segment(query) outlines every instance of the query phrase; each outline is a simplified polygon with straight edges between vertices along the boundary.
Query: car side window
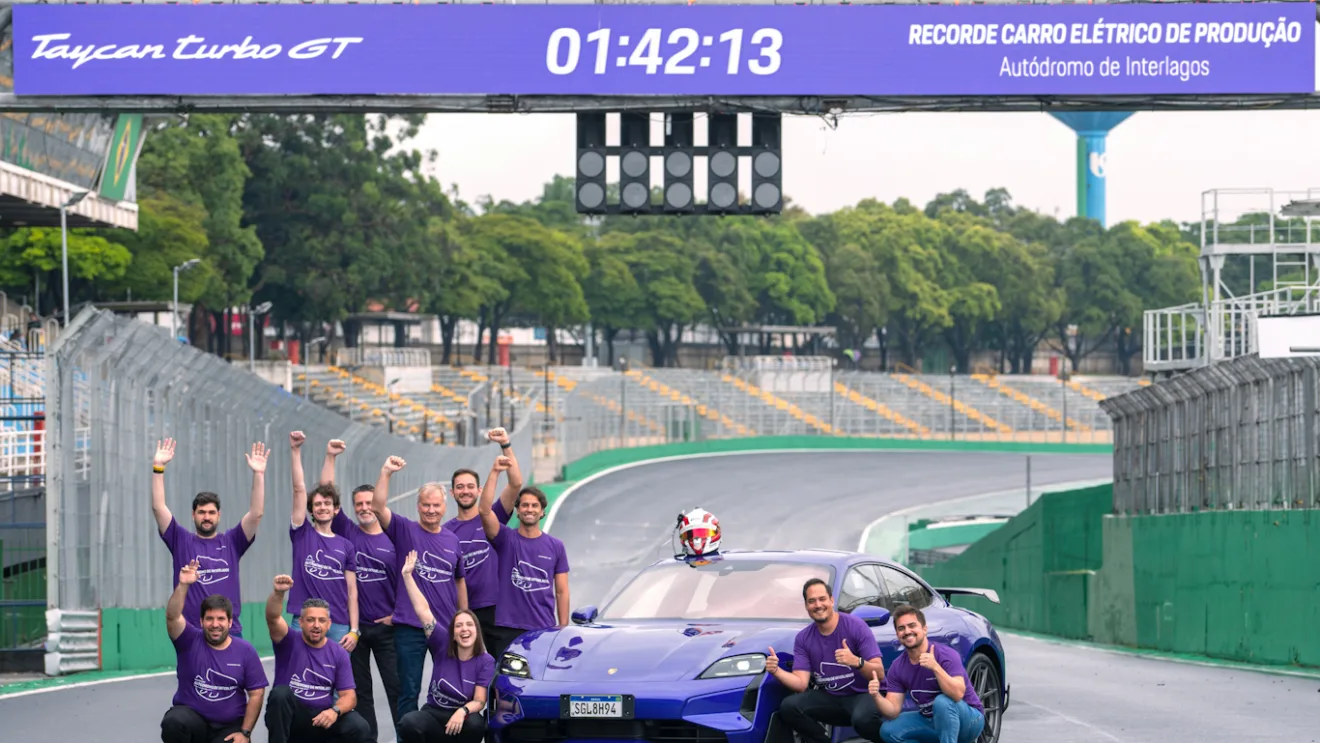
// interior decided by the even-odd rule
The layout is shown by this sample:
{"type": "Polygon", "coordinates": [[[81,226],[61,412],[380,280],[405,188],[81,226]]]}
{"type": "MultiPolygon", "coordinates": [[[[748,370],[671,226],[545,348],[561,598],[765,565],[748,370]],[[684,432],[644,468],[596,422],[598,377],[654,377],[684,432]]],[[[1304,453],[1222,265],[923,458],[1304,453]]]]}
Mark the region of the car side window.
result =
{"type": "Polygon", "coordinates": [[[932,603],[933,595],[923,586],[908,574],[888,566],[879,566],[887,592],[884,608],[892,610],[903,604],[909,605],[917,609],[924,609],[932,603]]]}
{"type": "Polygon", "coordinates": [[[856,565],[845,574],[841,591],[836,604],[837,610],[847,612],[861,605],[881,606],[885,595],[884,584],[877,570],[879,566],[871,564],[856,565]]]}

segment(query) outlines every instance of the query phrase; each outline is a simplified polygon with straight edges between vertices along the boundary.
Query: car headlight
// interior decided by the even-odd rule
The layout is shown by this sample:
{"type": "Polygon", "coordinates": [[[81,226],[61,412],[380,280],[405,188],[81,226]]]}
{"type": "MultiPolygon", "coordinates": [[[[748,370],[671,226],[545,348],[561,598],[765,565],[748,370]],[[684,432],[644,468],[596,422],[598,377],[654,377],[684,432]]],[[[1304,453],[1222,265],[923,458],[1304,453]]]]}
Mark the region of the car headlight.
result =
{"type": "Polygon", "coordinates": [[[530,678],[530,674],[529,665],[526,659],[516,654],[506,652],[502,657],[499,670],[499,673],[510,676],[521,678],[530,678]]]}
{"type": "Polygon", "coordinates": [[[746,654],[721,659],[713,664],[700,675],[699,679],[707,679],[755,675],[764,672],[766,658],[765,654],[746,654]]]}

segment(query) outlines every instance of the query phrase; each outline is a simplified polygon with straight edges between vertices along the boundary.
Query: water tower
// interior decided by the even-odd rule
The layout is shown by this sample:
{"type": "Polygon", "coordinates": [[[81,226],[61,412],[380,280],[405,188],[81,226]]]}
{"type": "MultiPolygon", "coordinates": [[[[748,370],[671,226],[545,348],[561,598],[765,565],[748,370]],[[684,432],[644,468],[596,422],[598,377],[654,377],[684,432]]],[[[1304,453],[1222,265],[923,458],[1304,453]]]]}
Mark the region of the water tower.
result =
{"type": "Polygon", "coordinates": [[[1106,193],[1105,188],[1106,140],[1109,133],[1134,113],[1132,112],[1071,112],[1050,114],[1077,133],[1077,216],[1094,219],[1106,227],[1106,193]]]}

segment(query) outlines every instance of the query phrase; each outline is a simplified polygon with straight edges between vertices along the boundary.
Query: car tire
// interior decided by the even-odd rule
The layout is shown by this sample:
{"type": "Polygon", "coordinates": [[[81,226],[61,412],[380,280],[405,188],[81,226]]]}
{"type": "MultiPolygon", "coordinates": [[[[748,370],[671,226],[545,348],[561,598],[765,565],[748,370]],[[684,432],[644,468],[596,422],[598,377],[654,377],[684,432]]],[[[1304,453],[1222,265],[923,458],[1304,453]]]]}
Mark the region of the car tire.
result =
{"type": "Polygon", "coordinates": [[[985,725],[977,743],[997,743],[1002,722],[1003,696],[1002,678],[994,661],[984,653],[978,652],[973,655],[968,664],[966,670],[973,687],[985,710],[985,725]]]}

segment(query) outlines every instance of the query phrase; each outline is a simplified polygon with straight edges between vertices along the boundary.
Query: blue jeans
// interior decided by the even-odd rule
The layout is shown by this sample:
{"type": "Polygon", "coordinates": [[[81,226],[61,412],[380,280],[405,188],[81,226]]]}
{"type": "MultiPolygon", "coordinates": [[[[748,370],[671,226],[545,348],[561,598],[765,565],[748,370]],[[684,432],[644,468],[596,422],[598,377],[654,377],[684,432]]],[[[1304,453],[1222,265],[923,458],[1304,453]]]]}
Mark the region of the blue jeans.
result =
{"type": "Polygon", "coordinates": [[[984,727],[985,719],[981,711],[971,707],[964,701],[955,702],[943,693],[934,699],[932,717],[927,718],[917,711],[902,712],[896,719],[885,721],[880,730],[880,737],[884,743],[915,743],[919,741],[933,743],[973,743],[980,735],[984,727]]]}
{"type": "Polygon", "coordinates": [[[399,691],[397,717],[400,721],[406,715],[419,709],[418,701],[421,690],[424,666],[428,652],[426,636],[422,629],[397,623],[394,628],[394,639],[396,654],[396,663],[399,679],[399,691]]]}

